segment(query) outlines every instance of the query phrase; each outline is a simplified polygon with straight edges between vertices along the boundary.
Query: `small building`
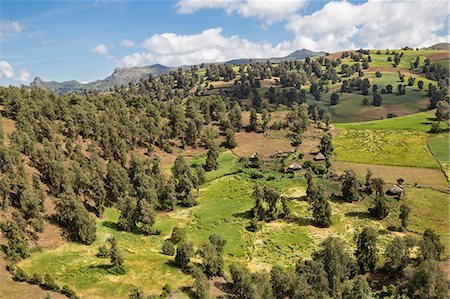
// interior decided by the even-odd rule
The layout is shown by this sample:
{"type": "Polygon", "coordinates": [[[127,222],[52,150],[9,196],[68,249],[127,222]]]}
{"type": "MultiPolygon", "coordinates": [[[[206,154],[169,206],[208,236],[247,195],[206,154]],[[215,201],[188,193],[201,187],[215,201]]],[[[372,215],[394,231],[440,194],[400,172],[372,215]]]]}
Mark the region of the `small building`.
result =
{"type": "Polygon", "coordinates": [[[322,161],[326,160],[326,158],[320,151],[314,158],[315,161],[322,161]]]}
{"type": "Polygon", "coordinates": [[[403,194],[404,190],[400,187],[397,185],[393,185],[392,187],[388,189],[386,193],[389,195],[397,196],[401,196],[403,194]]]}
{"type": "Polygon", "coordinates": [[[257,154],[256,152],[252,154],[249,158],[251,160],[258,160],[259,158],[258,152],[257,154]]]}
{"type": "Polygon", "coordinates": [[[287,167],[287,171],[292,172],[294,172],[302,169],[302,165],[301,164],[297,162],[294,162],[292,163],[287,167]]]}

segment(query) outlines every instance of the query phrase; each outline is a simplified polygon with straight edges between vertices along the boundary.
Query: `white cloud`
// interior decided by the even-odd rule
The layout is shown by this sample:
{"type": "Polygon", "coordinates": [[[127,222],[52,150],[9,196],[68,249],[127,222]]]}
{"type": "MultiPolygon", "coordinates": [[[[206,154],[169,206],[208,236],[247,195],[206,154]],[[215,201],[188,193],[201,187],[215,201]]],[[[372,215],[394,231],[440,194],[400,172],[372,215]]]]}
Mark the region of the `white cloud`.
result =
{"type": "Polygon", "coordinates": [[[15,34],[18,33],[22,32],[25,28],[25,26],[17,21],[5,20],[0,20],[0,38],[5,38],[15,34]]]}
{"type": "Polygon", "coordinates": [[[100,44],[93,48],[91,48],[91,51],[102,56],[106,56],[109,55],[108,47],[107,46],[103,44],[100,44]]]}
{"type": "Polygon", "coordinates": [[[364,3],[355,4],[345,1],[335,1],[327,3],[320,9],[308,15],[299,14],[300,4],[288,11],[287,7],[293,3],[288,1],[271,2],[243,0],[233,1],[208,1],[182,0],[176,5],[179,13],[192,13],[202,9],[222,9],[230,13],[238,13],[245,16],[263,19],[266,23],[285,18],[286,22],[285,29],[295,34],[291,41],[284,41],[276,45],[264,42],[252,42],[236,35],[224,36],[221,28],[211,28],[193,35],[179,35],[175,33],[156,34],[146,39],[142,45],[146,51],[133,53],[117,61],[120,66],[132,66],[159,63],[170,66],[177,66],[185,64],[197,64],[203,62],[217,62],[240,58],[264,58],[287,55],[293,51],[304,48],[311,50],[332,52],[339,50],[362,48],[382,49],[389,48],[399,48],[403,46],[420,47],[427,46],[440,42],[448,42],[448,35],[444,28],[450,13],[446,1],[434,1],[432,6],[428,1],[384,1],[370,0],[364,3]]]}
{"type": "Polygon", "coordinates": [[[129,39],[125,39],[121,41],[120,44],[125,47],[134,47],[135,43],[133,40],[129,39]]]}
{"type": "Polygon", "coordinates": [[[4,60],[0,60],[0,78],[4,78],[20,82],[21,83],[25,84],[30,82],[31,77],[30,73],[26,70],[24,69],[20,69],[17,74],[14,68],[8,61],[4,60]]]}
{"type": "Polygon", "coordinates": [[[361,47],[368,48],[398,48],[404,46],[423,47],[439,42],[447,41],[447,36],[438,35],[437,32],[444,29],[445,23],[448,16],[447,1],[436,1],[432,3],[425,1],[369,1],[362,4],[353,4],[346,1],[328,3],[320,10],[306,16],[296,15],[290,18],[286,28],[294,32],[295,36],[293,43],[297,48],[306,48],[314,50],[323,50],[330,51],[361,47]]]}
{"type": "Polygon", "coordinates": [[[91,48],[91,51],[95,53],[108,59],[114,59],[114,56],[110,55],[108,46],[104,44],[100,44],[95,47],[91,48]]]}
{"type": "Polygon", "coordinates": [[[145,40],[143,45],[148,51],[129,55],[122,58],[119,64],[122,66],[133,66],[147,64],[159,63],[170,66],[177,66],[187,64],[197,64],[203,62],[216,62],[239,58],[265,58],[280,55],[286,55],[290,53],[292,49],[289,43],[284,42],[274,46],[269,43],[254,43],[235,35],[227,37],[222,35],[222,28],[212,28],[203,31],[199,34],[187,35],[179,35],[171,33],[156,34],[145,40]]]}
{"type": "Polygon", "coordinates": [[[285,20],[296,13],[307,5],[308,1],[306,0],[279,0],[277,1],[263,0],[196,0],[182,0],[177,3],[177,12],[186,14],[191,13],[204,9],[223,9],[229,14],[236,13],[242,16],[257,18],[263,21],[265,27],[275,22],[285,20]]]}

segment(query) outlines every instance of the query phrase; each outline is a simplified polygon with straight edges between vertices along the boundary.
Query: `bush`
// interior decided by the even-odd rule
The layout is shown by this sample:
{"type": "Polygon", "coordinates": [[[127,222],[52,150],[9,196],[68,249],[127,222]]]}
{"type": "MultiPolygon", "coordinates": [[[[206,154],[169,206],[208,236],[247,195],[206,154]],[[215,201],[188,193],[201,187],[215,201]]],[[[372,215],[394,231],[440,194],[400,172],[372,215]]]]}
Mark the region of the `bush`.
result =
{"type": "Polygon", "coordinates": [[[96,256],[100,258],[104,258],[109,257],[110,254],[108,249],[105,245],[101,245],[98,249],[98,251],[96,255],[96,256]]]}
{"type": "Polygon", "coordinates": [[[185,240],[186,238],[185,230],[182,228],[178,227],[174,227],[170,239],[169,239],[172,244],[177,244],[185,240]]]}
{"type": "Polygon", "coordinates": [[[175,252],[175,249],[173,243],[169,240],[165,240],[162,245],[161,249],[162,253],[169,256],[173,256],[175,252]]]}
{"type": "Polygon", "coordinates": [[[60,293],[66,295],[68,298],[73,299],[79,298],[78,297],[75,292],[75,291],[72,290],[69,286],[65,285],[64,285],[61,290],[60,293]]]}
{"type": "Polygon", "coordinates": [[[22,282],[24,281],[28,281],[29,277],[26,272],[22,269],[18,267],[14,273],[13,279],[16,281],[22,282]]]}
{"type": "Polygon", "coordinates": [[[50,290],[58,292],[60,289],[58,285],[56,283],[54,279],[50,274],[46,274],[44,277],[44,281],[43,285],[42,285],[44,289],[49,290],[50,290]]]}

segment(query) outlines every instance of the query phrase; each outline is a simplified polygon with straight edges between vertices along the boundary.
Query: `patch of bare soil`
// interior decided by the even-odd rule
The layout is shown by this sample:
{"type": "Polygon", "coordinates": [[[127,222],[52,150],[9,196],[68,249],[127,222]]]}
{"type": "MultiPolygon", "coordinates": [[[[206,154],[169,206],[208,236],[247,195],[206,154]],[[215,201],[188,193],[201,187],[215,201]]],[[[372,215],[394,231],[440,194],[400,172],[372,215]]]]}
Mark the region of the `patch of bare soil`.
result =
{"type": "Polygon", "coordinates": [[[429,61],[435,61],[447,59],[450,59],[450,52],[446,51],[448,52],[436,53],[426,56],[431,60],[429,61]]]}

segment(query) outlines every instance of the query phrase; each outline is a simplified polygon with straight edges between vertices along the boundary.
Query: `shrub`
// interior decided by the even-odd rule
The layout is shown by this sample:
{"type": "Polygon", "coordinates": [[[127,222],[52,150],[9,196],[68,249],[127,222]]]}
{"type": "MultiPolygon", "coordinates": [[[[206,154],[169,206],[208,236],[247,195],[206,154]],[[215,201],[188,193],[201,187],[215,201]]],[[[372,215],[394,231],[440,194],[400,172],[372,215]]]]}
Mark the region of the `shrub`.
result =
{"type": "Polygon", "coordinates": [[[161,249],[162,253],[169,256],[173,256],[175,252],[175,249],[173,243],[169,240],[165,240],[162,245],[161,249]]]}

